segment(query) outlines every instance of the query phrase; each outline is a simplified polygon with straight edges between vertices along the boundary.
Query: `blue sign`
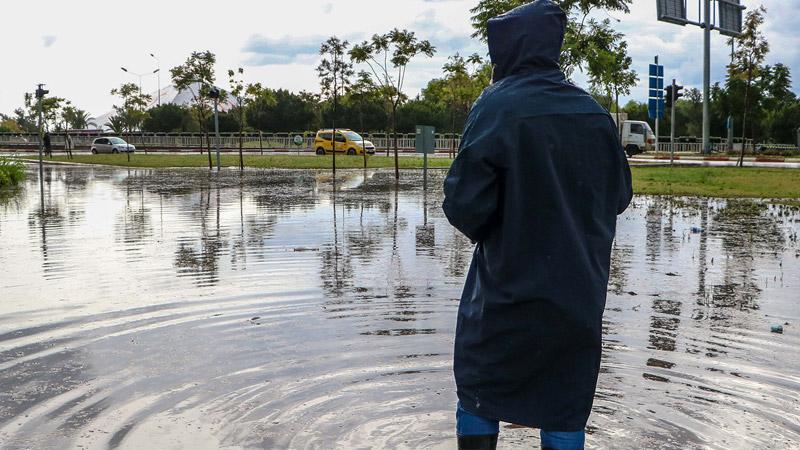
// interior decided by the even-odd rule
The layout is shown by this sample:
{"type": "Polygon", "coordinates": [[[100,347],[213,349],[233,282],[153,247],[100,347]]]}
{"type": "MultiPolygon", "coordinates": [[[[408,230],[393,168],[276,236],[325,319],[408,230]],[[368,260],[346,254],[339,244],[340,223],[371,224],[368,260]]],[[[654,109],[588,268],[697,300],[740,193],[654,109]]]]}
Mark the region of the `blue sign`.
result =
{"type": "Polygon", "coordinates": [[[661,78],[650,77],[649,80],[649,88],[652,90],[657,90],[662,91],[664,88],[664,80],[665,79],[661,78]]]}
{"type": "Polygon", "coordinates": [[[649,84],[648,107],[648,114],[651,119],[662,119],[664,116],[665,108],[664,91],[664,68],[662,65],[654,64],[649,64],[649,84]]]}
{"type": "Polygon", "coordinates": [[[657,118],[661,119],[664,117],[665,105],[665,99],[652,99],[652,98],[648,100],[648,113],[650,118],[653,119],[657,118]]]}
{"type": "Polygon", "coordinates": [[[664,76],[664,70],[663,65],[650,64],[649,67],[649,76],[652,77],[658,77],[663,78],[664,76]]]}

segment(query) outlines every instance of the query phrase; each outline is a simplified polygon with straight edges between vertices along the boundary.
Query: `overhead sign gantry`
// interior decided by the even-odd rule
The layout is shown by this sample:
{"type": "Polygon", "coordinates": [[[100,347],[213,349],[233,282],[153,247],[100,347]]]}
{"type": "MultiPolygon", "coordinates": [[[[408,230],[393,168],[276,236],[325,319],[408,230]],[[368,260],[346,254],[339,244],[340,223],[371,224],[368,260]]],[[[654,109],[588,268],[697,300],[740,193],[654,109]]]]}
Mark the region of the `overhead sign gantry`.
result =
{"type": "Polygon", "coordinates": [[[688,0],[657,0],[657,20],[682,26],[689,25],[695,25],[700,27],[704,30],[703,89],[703,151],[706,153],[710,152],[710,115],[709,111],[710,95],[710,33],[712,29],[718,30],[721,34],[732,37],[740,36],[742,29],[742,18],[745,7],[741,4],[740,0],[698,0],[696,15],[698,20],[690,20],[688,10],[688,0]]]}

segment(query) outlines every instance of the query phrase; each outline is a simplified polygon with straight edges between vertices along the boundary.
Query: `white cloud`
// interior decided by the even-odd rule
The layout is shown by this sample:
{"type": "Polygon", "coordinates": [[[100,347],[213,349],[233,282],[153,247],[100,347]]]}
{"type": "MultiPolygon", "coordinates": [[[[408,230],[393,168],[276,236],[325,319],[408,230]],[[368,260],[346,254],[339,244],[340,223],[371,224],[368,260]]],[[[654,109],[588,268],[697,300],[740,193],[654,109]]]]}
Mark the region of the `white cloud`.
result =
{"type": "Polygon", "coordinates": [[[46,35],[42,37],[43,44],[45,48],[51,47],[56,41],[58,37],[51,35],[46,35]]]}
{"type": "MultiPolygon", "coordinates": [[[[316,54],[320,43],[333,32],[354,41],[398,27],[415,31],[420,39],[429,39],[438,49],[437,57],[416,59],[409,68],[407,87],[408,95],[415,95],[428,79],[441,75],[441,68],[447,56],[456,52],[486,54],[485,44],[471,39],[470,10],[478,0],[374,0],[367,2],[360,0],[295,0],[291,2],[232,0],[221,3],[210,0],[197,0],[189,6],[184,2],[166,2],[162,0],[140,0],[136,8],[124,8],[119,4],[102,0],[83,0],[79,9],[71,2],[60,0],[36,0],[32,2],[8,2],[3,17],[40,17],[36,28],[23,21],[7,21],[0,29],[0,41],[15,44],[4,46],[4,60],[14,62],[17,69],[3,72],[3,81],[0,85],[0,112],[8,113],[22,104],[24,93],[32,90],[38,82],[46,83],[52,94],[71,99],[75,105],[95,114],[109,110],[113,100],[109,91],[123,82],[136,80],[118,68],[124,66],[135,72],[144,73],[156,69],[156,61],[148,55],[153,51],[160,59],[162,86],[168,82],[170,68],[182,63],[191,51],[210,50],[218,56],[218,82],[224,86],[226,69],[244,66],[247,81],[258,81],[268,86],[299,90],[318,90],[318,80],[314,70],[319,58],[316,54]],[[124,17],[123,25],[106,28],[99,25],[109,17],[124,17]],[[42,36],[41,30],[47,30],[48,36],[42,36]]],[[[699,85],[702,72],[702,31],[695,27],[682,27],[656,22],[654,1],[635,0],[629,15],[613,14],[620,19],[617,28],[626,33],[636,70],[643,74],[655,54],[660,55],[669,76],[691,86],[699,85]]],[[[800,36],[794,24],[796,1],[771,1],[764,31],[772,46],[768,63],[783,61],[800,78],[800,36]]],[[[728,53],[724,38],[714,33],[712,79],[721,81],[724,77],[728,53]]],[[[148,76],[143,79],[144,90],[156,91],[156,77],[148,76]]],[[[646,96],[645,88],[637,88],[631,96],[642,101],[646,96]]],[[[743,0],[749,9],[759,5],[755,0],[743,0]]]]}

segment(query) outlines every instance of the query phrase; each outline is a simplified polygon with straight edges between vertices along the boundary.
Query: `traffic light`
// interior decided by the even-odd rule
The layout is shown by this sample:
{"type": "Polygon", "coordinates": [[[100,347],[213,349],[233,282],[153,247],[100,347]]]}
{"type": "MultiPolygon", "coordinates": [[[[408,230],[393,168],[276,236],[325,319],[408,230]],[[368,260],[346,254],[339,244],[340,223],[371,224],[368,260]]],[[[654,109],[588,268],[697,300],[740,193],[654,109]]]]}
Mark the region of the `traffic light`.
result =
{"type": "Polygon", "coordinates": [[[37,99],[41,99],[44,98],[45,95],[49,93],[49,90],[42,89],[44,85],[39,85],[39,87],[37,89],[35,94],[37,99]]]}
{"type": "Polygon", "coordinates": [[[672,108],[673,104],[673,85],[669,85],[664,89],[665,93],[665,103],[667,108],[672,108]]]}
{"type": "Polygon", "coordinates": [[[676,101],[681,97],[684,95],[681,91],[684,89],[684,86],[682,86],[675,84],[677,85],[674,85],[675,92],[674,93],[674,100],[676,101]]]}
{"type": "Polygon", "coordinates": [[[665,89],[665,103],[667,108],[673,108],[673,101],[677,101],[677,99],[683,96],[682,89],[683,91],[684,87],[676,84],[671,84],[673,85],[668,85],[665,89]]]}

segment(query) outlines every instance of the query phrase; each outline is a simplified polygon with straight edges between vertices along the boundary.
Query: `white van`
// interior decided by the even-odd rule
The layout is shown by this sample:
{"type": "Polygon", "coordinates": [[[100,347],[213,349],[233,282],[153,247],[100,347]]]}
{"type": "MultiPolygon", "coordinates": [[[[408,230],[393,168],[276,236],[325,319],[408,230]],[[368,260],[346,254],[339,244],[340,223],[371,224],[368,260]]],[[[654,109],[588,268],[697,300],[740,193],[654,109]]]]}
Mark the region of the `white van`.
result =
{"type": "Polygon", "coordinates": [[[648,151],[654,150],[656,139],[655,135],[648,123],[643,121],[624,120],[622,123],[621,136],[622,145],[626,153],[630,157],[648,151]]]}

